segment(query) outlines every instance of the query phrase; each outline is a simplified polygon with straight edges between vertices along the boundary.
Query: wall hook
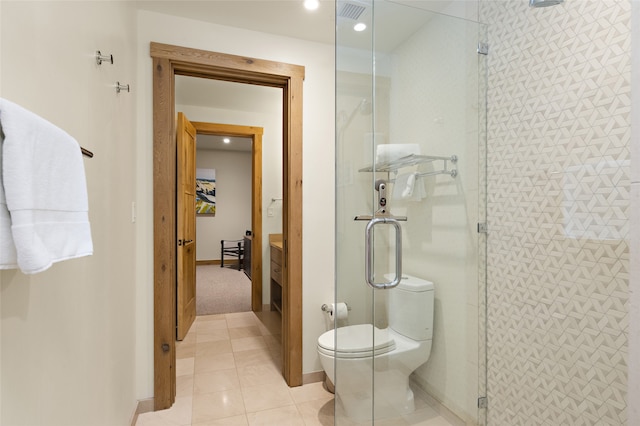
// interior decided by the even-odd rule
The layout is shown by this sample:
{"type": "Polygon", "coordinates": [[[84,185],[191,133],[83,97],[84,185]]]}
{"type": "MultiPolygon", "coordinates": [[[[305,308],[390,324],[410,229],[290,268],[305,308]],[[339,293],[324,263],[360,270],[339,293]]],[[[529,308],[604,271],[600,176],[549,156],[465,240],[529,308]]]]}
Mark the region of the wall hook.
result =
{"type": "Polygon", "coordinates": [[[119,82],[117,82],[116,85],[116,92],[119,93],[122,91],[130,92],[130,85],[128,84],[122,84],[119,82]]]}
{"type": "Polygon", "coordinates": [[[113,56],[112,54],[104,55],[98,50],[95,55],[96,61],[97,64],[100,65],[104,62],[108,62],[112,65],[114,63],[113,56]]]}

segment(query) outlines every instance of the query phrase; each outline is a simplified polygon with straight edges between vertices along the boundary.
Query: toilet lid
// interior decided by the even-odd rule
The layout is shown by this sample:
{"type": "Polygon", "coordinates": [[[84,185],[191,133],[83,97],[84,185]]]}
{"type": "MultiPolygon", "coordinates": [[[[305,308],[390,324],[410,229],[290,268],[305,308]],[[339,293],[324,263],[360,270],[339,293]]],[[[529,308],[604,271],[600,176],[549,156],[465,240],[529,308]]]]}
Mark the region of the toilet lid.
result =
{"type": "Polygon", "coordinates": [[[338,356],[343,355],[370,356],[373,352],[376,355],[386,353],[395,349],[395,343],[387,328],[382,330],[369,324],[361,324],[342,327],[337,329],[328,331],[321,335],[318,340],[318,346],[326,351],[335,352],[338,356]],[[336,330],[338,349],[334,348],[336,330]]]}

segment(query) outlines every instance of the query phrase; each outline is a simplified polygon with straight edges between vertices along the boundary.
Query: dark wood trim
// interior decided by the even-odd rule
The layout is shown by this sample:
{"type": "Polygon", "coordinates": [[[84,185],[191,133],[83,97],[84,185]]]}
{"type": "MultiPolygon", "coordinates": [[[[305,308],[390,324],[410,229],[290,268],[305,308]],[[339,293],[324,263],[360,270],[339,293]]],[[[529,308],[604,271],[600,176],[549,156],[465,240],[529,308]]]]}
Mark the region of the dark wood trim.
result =
{"type": "Polygon", "coordinates": [[[153,133],[154,137],[153,160],[154,185],[153,189],[154,225],[154,400],[156,410],[169,407],[174,403],[176,391],[175,356],[176,310],[176,237],[175,233],[176,221],[176,154],[174,116],[174,77],[169,59],[153,58],[153,133]]]}
{"type": "Polygon", "coordinates": [[[285,195],[283,199],[283,256],[284,260],[283,271],[283,373],[288,384],[302,385],[302,371],[302,250],[302,219],[298,220],[302,215],[302,149],[299,145],[302,140],[302,79],[292,77],[289,82],[283,89],[284,120],[283,157],[283,190],[285,195]]]}
{"type": "Polygon", "coordinates": [[[300,66],[151,42],[150,50],[153,60],[154,190],[154,396],[156,410],[169,408],[175,400],[175,244],[175,143],[174,78],[176,74],[283,88],[283,244],[284,250],[283,285],[286,289],[283,295],[283,305],[286,311],[283,317],[283,375],[290,387],[302,385],[302,102],[304,67],[300,66]]]}

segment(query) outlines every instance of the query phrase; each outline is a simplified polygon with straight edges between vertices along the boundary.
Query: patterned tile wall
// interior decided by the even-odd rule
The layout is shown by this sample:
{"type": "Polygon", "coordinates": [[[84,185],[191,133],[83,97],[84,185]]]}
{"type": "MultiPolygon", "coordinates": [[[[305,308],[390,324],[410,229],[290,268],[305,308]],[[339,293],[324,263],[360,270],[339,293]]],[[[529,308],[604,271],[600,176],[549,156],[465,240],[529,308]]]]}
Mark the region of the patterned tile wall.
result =
{"type": "Polygon", "coordinates": [[[530,9],[526,0],[480,1],[480,21],[489,24],[488,119],[488,399],[488,424],[497,426],[536,425],[626,425],[626,406],[628,335],[630,161],[630,38],[631,0],[569,0],[557,7],[530,9]]]}

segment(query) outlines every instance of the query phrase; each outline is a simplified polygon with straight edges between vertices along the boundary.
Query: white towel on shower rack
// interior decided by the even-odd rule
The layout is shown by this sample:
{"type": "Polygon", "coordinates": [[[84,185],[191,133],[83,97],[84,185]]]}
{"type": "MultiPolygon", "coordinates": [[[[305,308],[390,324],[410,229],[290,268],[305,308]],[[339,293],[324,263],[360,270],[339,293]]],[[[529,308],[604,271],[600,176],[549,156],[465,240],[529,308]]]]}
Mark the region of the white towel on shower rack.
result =
{"type": "Polygon", "coordinates": [[[392,198],[397,200],[420,201],[425,197],[424,185],[417,172],[401,173],[395,179],[392,195],[392,198]]]}
{"type": "Polygon", "coordinates": [[[3,132],[0,195],[0,269],[20,268],[24,273],[32,274],[48,269],[53,263],[92,254],[93,250],[88,213],[88,201],[83,161],[79,144],[70,135],[39,116],[5,99],[0,99],[0,124],[3,132]]]}
{"type": "Polygon", "coordinates": [[[385,163],[390,163],[412,155],[420,155],[420,146],[417,144],[380,144],[376,146],[376,164],[385,163]]]}

